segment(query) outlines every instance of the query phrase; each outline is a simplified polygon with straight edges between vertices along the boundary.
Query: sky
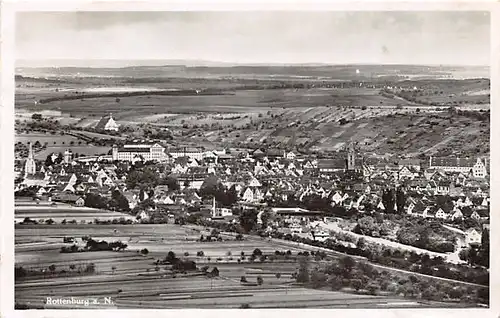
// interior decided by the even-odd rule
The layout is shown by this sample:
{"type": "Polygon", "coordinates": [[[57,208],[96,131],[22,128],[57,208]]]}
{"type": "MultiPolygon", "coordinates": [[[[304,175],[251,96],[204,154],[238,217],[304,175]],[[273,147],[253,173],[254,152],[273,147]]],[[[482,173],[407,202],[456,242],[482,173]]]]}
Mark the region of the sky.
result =
{"type": "Polygon", "coordinates": [[[276,64],[310,63],[345,64],[369,64],[490,65],[490,13],[477,11],[379,12],[294,12],[290,11],[218,12],[81,12],[18,12],[16,18],[16,56],[20,65],[43,64],[38,66],[66,66],[87,61],[104,64],[114,64],[109,60],[120,60],[114,63],[139,64],[143,63],[152,64],[150,60],[197,60],[247,64],[263,63],[276,64]]]}

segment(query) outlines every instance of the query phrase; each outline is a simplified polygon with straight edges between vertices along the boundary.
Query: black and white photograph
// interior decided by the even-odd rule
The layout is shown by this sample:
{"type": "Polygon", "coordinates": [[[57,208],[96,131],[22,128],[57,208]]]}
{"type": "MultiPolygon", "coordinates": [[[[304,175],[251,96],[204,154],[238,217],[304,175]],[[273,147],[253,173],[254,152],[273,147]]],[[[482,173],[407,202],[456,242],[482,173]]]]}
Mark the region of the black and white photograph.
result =
{"type": "Polygon", "coordinates": [[[423,10],[213,11],[20,11],[15,13],[14,198],[14,301],[16,310],[49,309],[423,309],[490,308],[490,83],[492,14],[487,10],[423,10]]]}

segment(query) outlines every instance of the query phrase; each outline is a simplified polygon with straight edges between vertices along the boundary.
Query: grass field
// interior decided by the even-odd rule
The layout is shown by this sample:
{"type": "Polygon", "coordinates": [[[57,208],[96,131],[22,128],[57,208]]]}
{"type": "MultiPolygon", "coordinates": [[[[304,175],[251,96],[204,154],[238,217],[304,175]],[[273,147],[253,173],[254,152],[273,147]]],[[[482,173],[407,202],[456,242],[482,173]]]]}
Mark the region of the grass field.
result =
{"type": "Polygon", "coordinates": [[[27,217],[33,220],[43,220],[52,219],[57,222],[64,220],[70,221],[75,220],[79,223],[83,221],[88,222],[97,219],[102,221],[116,219],[123,217],[127,219],[134,218],[131,216],[123,213],[96,209],[84,207],[70,207],[64,204],[59,203],[55,206],[39,205],[28,204],[16,205],[14,215],[16,223],[21,222],[27,217]]]}
{"type": "Polygon", "coordinates": [[[66,135],[62,135],[55,134],[53,135],[49,133],[46,134],[42,133],[19,133],[15,135],[15,142],[20,142],[26,144],[29,142],[35,144],[38,140],[43,146],[46,142],[48,146],[56,145],[60,145],[64,144],[70,146],[71,141],[72,142],[77,144],[80,140],[74,136],[66,135]]]}

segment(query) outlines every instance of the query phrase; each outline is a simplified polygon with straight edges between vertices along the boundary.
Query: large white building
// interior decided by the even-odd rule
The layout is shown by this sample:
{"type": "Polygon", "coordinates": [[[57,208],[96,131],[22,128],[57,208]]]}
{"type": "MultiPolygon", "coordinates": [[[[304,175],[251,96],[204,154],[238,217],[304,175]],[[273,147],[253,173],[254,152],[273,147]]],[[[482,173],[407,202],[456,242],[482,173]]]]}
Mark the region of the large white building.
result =
{"type": "Polygon", "coordinates": [[[217,158],[217,156],[227,154],[225,149],[218,151],[219,150],[210,151],[206,151],[202,148],[194,147],[186,147],[184,148],[179,148],[169,149],[168,152],[172,158],[187,157],[191,159],[202,160],[205,158],[217,158]]]}
{"type": "Polygon", "coordinates": [[[486,160],[479,158],[475,159],[463,158],[437,158],[429,157],[429,168],[439,170],[450,172],[460,172],[467,173],[471,172],[474,178],[483,178],[487,177],[487,173],[486,160]]]}
{"type": "Polygon", "coordinates": [[[145,144],[127,144],[120,148],[113,146],[112,151],[112,159],[120,161],[135,161],[139,160],[148,161],[164,161],[167,157],[164,147],[157,143],[149,143],[145,144]]]}

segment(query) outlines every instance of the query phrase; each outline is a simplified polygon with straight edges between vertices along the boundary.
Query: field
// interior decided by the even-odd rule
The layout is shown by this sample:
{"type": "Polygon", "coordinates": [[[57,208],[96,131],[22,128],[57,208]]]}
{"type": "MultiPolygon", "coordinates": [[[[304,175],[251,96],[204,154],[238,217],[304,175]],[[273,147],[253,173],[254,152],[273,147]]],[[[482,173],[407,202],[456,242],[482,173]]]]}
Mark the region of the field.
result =
{"type": "Polygon", "coordinates": [[[45,160],[47,156],[53,153],[63,153],[69,149],[74,155],[78,154],[81,158],[82,155],[87,156],[91,156],[106,155],[111,149],[111,147],[93,146],[87,145],[89,146],[66,146],[50,146],[40,151],[35,154],[35,160],[45,160]]]}
{"type": "Polygon", "coordinates": [[[28,304],[32,307],[43,307],[46,297],[112,297],[115,308],[239,308],[244,304],[252,308],[346,308],[413,307],[443,307],[445,303],[430,303],[410,300],[388,295],[375,296],[326,290],[310,290],[295,284],[291,276],[297,269],[297,263],[292,259],[282,259],[271,262],[237,262],[243,252],[245,256],[251,255],[254,249],[258,248],[266,255],[274,254],[275,250],[285,251],[290,249],[294,256],[301,248],[266,240],[248,237],[243,241],[235,241],[232,237],[223,235],[224,242],[196,242],[201,234],[208,234],[203,227],[182,227],[170,224],[156,225],[108,225],[68,224],[64,225],[28,225],[16,226],[15,237],[15,253],[16,265],[31,270],[39,270],[54,265],[56,269],[72,273],[80,266],[91,263],[95,264],[95,274],[83,276],[46,273],[44,277],[22,279],[16,282],[15,299],[17,303],[28,304]],[[80,245],[80,237],[85,235],[109,241],[121,240],[128,244],[128,250],[121,252],[105,251],[67,254],[59,252],[65,236],[75,237],[80,245]],[[181,258],[195,261],[198,267],[205,265],[219,268],[220,276],[211,279],[204,276],[180,273],[175,276],[161,266],[155,271],[155,260],[164,258],[170,250],[181,258]],[[142,255],[137,251],[146,247],[150,254],[142,255]],[[240,276],[245,276],[249,284],[240,284],[240,276]],[[263,278],[263,285],[256,285],[258,275],[263,278]],[[197,256],[198,251],[203,251],[205,256],[197,256]]]}
{"type": "Polygon", "coordinates": [[[23,203],[20,205],[16,205],[14,215],[16,223],[21,222],[27,217],[33,220],[43,220],[52,219],[57,222],[60,222],[65,219],[68,221],[76,220],[78,223],[92,221],[96,219],[103,220],[101,221],[116,219],[123,217],[127,219],[131,218],[131,216],[120,212],[107,211],[85,207],[75,207],[60,203],[55,206],[47,205],[49,204],[23,203]]]}
{"type": "Polygon", "coordinates": [[[71,142],[78,144],[79,140],[81,142],[78,138],[68,135],[54,135],[47,133],[17,133],[15,136],[16,143],[19,142],[26,144],[30,142],[34,144],[38,141],[42,146],[47,142],[47,146],[60,145],[66,145],[70,146],[71,142]]]}
{"type": "MultiPolygon", "coordinates": [[[[463,110],[488,111],[490,106],[488,70],[483,68],[395,66],[320,66],[275,66],[195,67],[173,66],[108,69],[23,69],[23,76],[16,76],[16,112],[20,114],[43,112],[56,114],[51,118],[83,128],[93,127],[103,115],[111,113],[120,125],[138,128],[144,124],[170,129],[176,143],[187,144],[195,140],[201,145],[213,145],[217,147],[275,147],[292,149],[296,147],[311,151],[336,151],[349,142],[357,142],[362,151],[383,154],[404,151],[406,156],[431,155],[446,155],[459,149],[466,155],[489,155],[489,121],[456,115],[451,119],[444,111],[450,106],[463,110]],[[78,71],[81,77],[72,76],[78,71]]],[[[85,132],[91,138],[102,137],[85,132]]],[[[84,149],[72,151],[85,153],[84,149]]],[[[135,131],[130,137],[137,138],[135,131]]]]}

